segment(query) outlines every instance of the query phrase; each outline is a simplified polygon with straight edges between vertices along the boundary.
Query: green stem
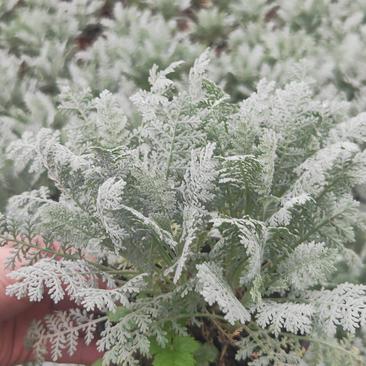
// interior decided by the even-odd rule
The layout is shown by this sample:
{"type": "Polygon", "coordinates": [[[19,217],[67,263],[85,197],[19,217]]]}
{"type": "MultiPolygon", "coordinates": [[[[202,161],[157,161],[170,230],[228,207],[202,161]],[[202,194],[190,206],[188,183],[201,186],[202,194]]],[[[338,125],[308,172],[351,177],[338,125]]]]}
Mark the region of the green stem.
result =
{"type": "Polygon", "coordinates": [[[294,337],[298,339],[309,341],[309,342],[321,344],[327,347],[332,348],[349,355],[350,356],[358,361],[363,361],[363,360],[360,355],[360,357],[359,357],[352,352],[341,346],[337,343],[338,344],[331,343],[324,340],[314,338],[310,336],[301,335],[297,335],[290,333],[282,332],[282,334],[284,334],[290,337],[294,337]]]}
{"type": "Polygon", "coordinates": [[[323,220],[311,230],[304,236],[299,239],[295,244],[295,246],[307,241],[308,239],[320,229],[324,226],[326,225],[332,220],[343,214],[348,208],[346,208],[341,211],[323,220]]]}
{"type": "Polygon", "coordinates": [[[173,133],[170,144],[169,156],[168,157],[167,166],[166,170],[165,179],[167,179],[169,175],[170,166],[172,161],[174,148],[176,136],[177,127],[177,123],[175,123],[173,131],[173,133]]]}
{"type": "Polygon", "coordinates": [[[205,318],[209,318],[216,319],[224,321],[226,321],[226,319],[222,316],[219,315],[206,312],[198,312],[196,313],[188,314],[184,314],[166,318],[160,320],[159,322],[173,321],[190,318],[200,318],[198,317],[205,318]]]}

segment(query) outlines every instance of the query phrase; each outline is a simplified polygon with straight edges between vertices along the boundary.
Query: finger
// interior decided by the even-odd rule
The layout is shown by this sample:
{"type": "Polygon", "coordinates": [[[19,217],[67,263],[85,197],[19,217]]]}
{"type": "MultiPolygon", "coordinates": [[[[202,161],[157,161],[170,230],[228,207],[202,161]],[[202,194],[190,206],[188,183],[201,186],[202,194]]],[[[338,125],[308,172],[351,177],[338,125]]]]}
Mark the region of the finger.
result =
{"type": "Polygon", "coordinates": [[[11,271],[5,267],[5,262],[6,258],[10,255],[11,251],[11,247],[6,246],[0,248],[0,321],[11,318],[15,315],[24,310],[32,304],[26,299],[19,300],[14,297],[6,296],[6,287],[15,282],[6,275],[11,271]]]}
{"type": "MultiPolygon", "coordinates": [[[[13,317],[17,314],[26,310],[32,303],[26,298],[18,300],[16,297],[6,295],[6,287],[16,282],[8,277],[7,274],[12,270],[5,267],[6,260],[12,253],[13,250],[12,245],[13,244],[10,240],[4,247],[0,247],[0,322],[13,317]]],[[[41,247],[45,246],[43,239],[39,236],[36,237],[31,241],[38,246],[41,247]]],[[[23,265],[24,260],[20,259],[15,262],[15,270],[23,265]]],[[[54,249],[59,251],[60,245],[58,242],[54,242],[53,245],[54,249]]],[[[58,307],[62,310],[62,304],[58,307]]]]}
{"type": "MultiPolygon", "coordinates": [[[[10,366],[27,362],[34,361],[35,359],[32,349],[26,348],[25,342],[31,323],[35,320],[42,320],[48,314],[54,311],[55,305],[50,301],[44,301],[38,304],[31,304],[27,310],[14,318],[0,323],[0,366],[10,366]]],[[[71,356],[67,354],[66,349],[58,362],[67,363],[75,363],[88,364],[93,362],[103,355],[97,351],[95,342],[89,345],[85,345],[84,339],[79,339],[76,352],[71,356]]],[[[48,351],[45,357],[45,361],[52,361],[52,354],[50,345],[48,345],[48,351]]],[[[68,308],[68,306],[72,304],[65,301],[63,304],[59,304],[58,307],[68,308]]]]}
{"type": "Polygon", "coordinates": [[[30,326],[33,320],[39,320],[41,319],[52,310],[52,303],[45,301],[39,304],[31,304],[26,311],[11,319],[9,319],[0,323],[0,365],[5,366],[10,366],[23,363],[32,359],[32,350],[27,349],[25,346],[25,340],[30,326]]]}

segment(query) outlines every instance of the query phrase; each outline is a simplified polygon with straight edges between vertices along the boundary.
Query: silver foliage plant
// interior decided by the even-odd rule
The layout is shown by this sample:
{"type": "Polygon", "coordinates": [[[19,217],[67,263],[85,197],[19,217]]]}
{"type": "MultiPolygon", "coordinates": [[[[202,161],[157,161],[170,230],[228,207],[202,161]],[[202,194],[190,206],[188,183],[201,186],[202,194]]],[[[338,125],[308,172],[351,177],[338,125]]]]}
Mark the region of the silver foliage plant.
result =
{"type": "MultiPolygon", "coordinates": [[[[60,85],[89,87],[95,97],[105,89],[119,94],[127,115],[133,114],[133,109],[127,97],[140,88],[148,88],[147,74],[154,63],[165,69],[174,60],[184,59],[188,68],[196,57],[209,45],[215,50],[216,55],[210,68],[213,80],[223,86],[234,100],[250,96],[261,77],[279,81],[281,86],[294,76],[316,80],[315,91],[325,99],[352,100],[352,114],[365,109],[364,97],[366,81],[365,69],[362,61],[365,57],[365,2],[361,0],[269,0],[222,0],[218,1],[198,0],[132,0],[128,1],[98,0],[28,0],[23,2],[11,0],[0,2],[0,82],[8,87],[0,91],[0,145],[7,146],[10,140],[16,141],[13,149],[0,148],[0,207],[4,206],[6,199],[14,194],[39,186],[43,182],[39,171],[26,175],[20,164],[15,172],[9,161],[19,154],[20,135],[28,131],[22,141],[32,144],[34,132],[41,127],[58,128],[65,122],[57,109],[60,85]]],[[[174,79],[184,78],[184,73],[176,72],[174,79]]]]}
{"type": "Polygon", "coordinates": [[[62,91],[60,109],[68,121],[60,134],[48,129],[41,129],[29,148],[32,163],[43,167],[61,194],[57,201],[50,199],[46,187],[11,198],[1,221],[1,242],[13,246],[13,252],[7,263],[11,266],[19,258],[25,264],[9,275],[18,281],[7,289],[8,295],[38,301],[48,293],[55,303],[68,296],[79,306],[68,312],[59,312],[35,323],[28,335],[40,359],[49,344],[55,361],[64,352],[74,353],[79,333],[88,344],[95,338],[104,356],[104,364],[139,365],[142,359],[151,357],[150,348],[152,340],[164,348],[171,334],[184,335],[202,326],[225,335],[238,360],[245,360],[251,365],[362,365],[365,356],[359,342],[359,329],[366,325],[366,286],[361,284],[337,283],[337,268],[361,266],[360,258],[348,248],[355,240],[355,230],[364,230],[365,218],[352,195],[352,188],[366,181],[365,151],[366,119],[364,113],[349,120],[344,105],[319,99],[305,82],[295,81],[282,87],[262,79],[253,95],[240,103],[232,103],[229,96],[206,77],[210,56],[207,50],[195,62],[188,75],[186,84],[173,82],[168,76],[182,65],[179,61],[162,70],[152,67],[149,77],[150,89],[138,91],[130,98],[142,118],[127,117],[118,95],[104,90],[96,99],[90,92],[67,88],[62,91]]]}

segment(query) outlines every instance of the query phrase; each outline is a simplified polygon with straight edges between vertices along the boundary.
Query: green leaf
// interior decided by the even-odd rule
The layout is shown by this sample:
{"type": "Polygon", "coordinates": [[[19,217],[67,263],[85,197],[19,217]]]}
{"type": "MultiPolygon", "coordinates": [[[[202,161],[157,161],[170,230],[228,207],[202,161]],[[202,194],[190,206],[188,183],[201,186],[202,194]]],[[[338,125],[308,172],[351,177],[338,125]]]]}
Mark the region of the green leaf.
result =
{"type": "Polygon", "coordinates": [[[120,306],[121,307],[117,307],[115,311],[107,313],[108,319],[112,322],[118,322],[118,321],[129,313],[129,310],[124,307],[120,306]]]}
{"type": "Polygon", "coordinates": [[[93,366],[102,366],[103,364],[103,363],[102,359],[99,359],[95,361],[92,365],[93,366]]]}
{"type": "Polygon", "coordinates": [[[218,356],[218,351],[217,349],[214,345],[207,343],[201,345],[199,349],[195,352],[194,357],[196,361],[196,364],[200,366],[209,366],[209,364],[214,363],[218,356]]]}
{"type": "Polygon", "coordinates": [[[251,299],[254,304],[260,304],[262,301],[263,281],[261,275],[257,275],[254,279],[250,290],[249,292],[250,292],[251,299]]]}
{"type": "Polygon", "coordinates": [[[178,353],[173,350],[167,350],[163,353],[159,353],[159,354],[155,356],[153,366],[195,366],[196,362],[192,354],[188,353],[178,353]]]}
{"type": "Polygon", "coordinates": [[[196,340],[191,337],[187,336],[177,336],[173,338],[171,343],[164,348],[162,348],[154,342],[151,343],[150,351],[154,355],[154,359],[153,366],[195,366],[197,365],[196,361],[194,357],[194,353],[200,348],[200,344],[196,340]]]}

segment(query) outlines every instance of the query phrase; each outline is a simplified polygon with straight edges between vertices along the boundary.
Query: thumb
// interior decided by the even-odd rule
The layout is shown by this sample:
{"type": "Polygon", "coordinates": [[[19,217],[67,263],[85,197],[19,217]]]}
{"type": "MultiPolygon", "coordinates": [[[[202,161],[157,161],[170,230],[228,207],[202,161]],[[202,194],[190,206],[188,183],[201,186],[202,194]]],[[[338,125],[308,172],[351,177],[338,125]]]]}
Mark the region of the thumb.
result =
{"type": "Polygon", "coordinates": [[[14,317],[18,313],[22,312],[31,305],[27,299],[23,299],[19,300],[15,298],[6,295],[6,287],[15,282],[6,275],[11,271],[5,267],[5,261],[7,257],[11,254],[11,248],[6,246],[0,248],[0,321],[14,317]]]}

